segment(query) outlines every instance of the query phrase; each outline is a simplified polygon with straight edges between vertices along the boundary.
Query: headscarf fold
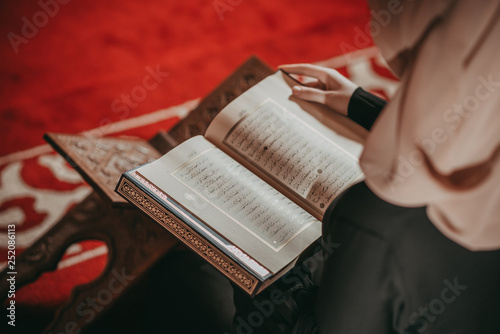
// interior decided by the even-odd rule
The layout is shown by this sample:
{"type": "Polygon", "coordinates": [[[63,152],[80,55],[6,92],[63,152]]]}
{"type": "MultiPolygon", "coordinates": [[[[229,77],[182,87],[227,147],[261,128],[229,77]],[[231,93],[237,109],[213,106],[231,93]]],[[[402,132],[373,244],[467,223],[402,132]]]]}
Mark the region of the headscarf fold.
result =
{"type": "Polygon", "coordinates": [[[390,67],[401,80],[400,88],[376,121],[368,137],[360,161],[368,186],[380,197],[393,204],[412,207],[427,206],[428,217],[444,235],[472,251],[500,249],[500,1],[421,0],[417,1],[371,0],[373,38],[390,67]]]}

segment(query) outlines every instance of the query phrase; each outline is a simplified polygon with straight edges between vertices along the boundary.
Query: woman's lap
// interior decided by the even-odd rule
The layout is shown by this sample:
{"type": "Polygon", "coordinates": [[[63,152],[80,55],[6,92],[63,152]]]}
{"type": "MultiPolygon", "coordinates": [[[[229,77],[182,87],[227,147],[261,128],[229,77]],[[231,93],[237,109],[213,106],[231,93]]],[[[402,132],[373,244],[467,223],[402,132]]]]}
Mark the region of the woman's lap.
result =
{"type": "Polygon", "coordinates": [[[389,333],[395,330],[400,332],[453,333],[496,333],[500,332],[500,321],[493,313],[500,314],[500,251],[490,252],[471,252],[448,239],[437,230],[427,217],[424,208],[405,208],[392,205],[379,199],[363,182],[350,188],[339,197],[325,215],[323,231],[323,239],[340,245],[332,255],[326,257],[316,309],[321,333],[358,333],[362,331],[373,333],[389,333]]]}

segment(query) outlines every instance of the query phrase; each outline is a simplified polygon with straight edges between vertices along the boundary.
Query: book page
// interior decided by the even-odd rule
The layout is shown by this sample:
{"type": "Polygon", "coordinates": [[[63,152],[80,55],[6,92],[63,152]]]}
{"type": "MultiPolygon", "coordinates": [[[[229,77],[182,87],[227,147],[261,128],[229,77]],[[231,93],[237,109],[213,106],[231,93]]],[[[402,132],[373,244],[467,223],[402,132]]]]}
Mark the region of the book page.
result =
{"type": "Polygon", "coordinates": [[[358,163],[358,157],[362,148],[361,144],[338,134],[304,111],[304,107],[319,114],[317,105],[301,101],[295,101],[291,97],[291,83],[285,82],[282,72],[278,72],[252,88],[229,105],[216,117],[206,133],[206,137],[292,199],[320,220],[328,206],[340,192],[363,176],[358,163]]]}
{"type": "Polygon", "coordinates": [[[272,272],[276,272],[296,258],[308,245],[320,237],[320,222],[286,197],[219,149],[211,144],[202,137],[198,136],[187,141],[156,161],[137,170],[137,172],[202,220],[205,224],[216,231],[272,272]]]}

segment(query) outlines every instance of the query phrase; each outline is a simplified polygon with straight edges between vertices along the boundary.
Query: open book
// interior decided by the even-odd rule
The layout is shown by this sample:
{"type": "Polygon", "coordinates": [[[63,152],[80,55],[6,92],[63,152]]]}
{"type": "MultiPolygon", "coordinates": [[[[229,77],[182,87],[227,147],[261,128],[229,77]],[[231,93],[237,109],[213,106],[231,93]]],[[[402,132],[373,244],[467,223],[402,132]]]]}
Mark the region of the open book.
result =
{"type": "Polygon", "coordinates": [[[218,269],[236,284],[252,295],[261,291],[293,266],[301,254],[321,237],[321,220],[327,208],[337,195],[363,176],[358,164],[358,158],[362,149],[362,132],[357,128],[350,130],[347,121],[321,105],[296,99],[291,95],[291,87],[298,83],[284,72],[279,71],[255,85],[226,106],[214,119],[203,136],[196,136],[186,141],[155,161],[123,174],[115,191],[145,212],[218,269]]]}

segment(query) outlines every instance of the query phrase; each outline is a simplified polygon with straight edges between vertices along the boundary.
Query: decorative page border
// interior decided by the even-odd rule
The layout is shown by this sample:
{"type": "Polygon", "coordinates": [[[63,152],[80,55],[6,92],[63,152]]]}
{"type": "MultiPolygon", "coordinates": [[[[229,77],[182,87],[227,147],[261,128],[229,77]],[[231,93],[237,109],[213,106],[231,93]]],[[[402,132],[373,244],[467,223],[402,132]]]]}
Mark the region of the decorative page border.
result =
{"type": "Polygon", "coordinates": [[[180,220],[163,207],[159,205],[147,195],[136,187],[130,180],[123,177],[118,187],[118,191],[130,201],[174,235],[185,244],[199,254],[217,268],[225,275],[248,293],[251,295],[258,285],[258,280],[250,275],[218,249],[206,241],[193,230],[187,226],[180,220]]]}

